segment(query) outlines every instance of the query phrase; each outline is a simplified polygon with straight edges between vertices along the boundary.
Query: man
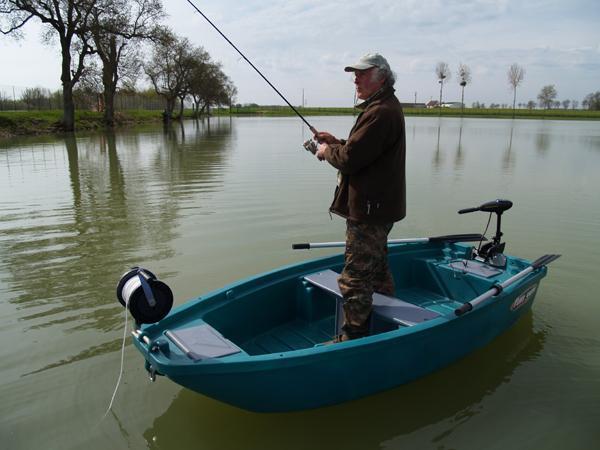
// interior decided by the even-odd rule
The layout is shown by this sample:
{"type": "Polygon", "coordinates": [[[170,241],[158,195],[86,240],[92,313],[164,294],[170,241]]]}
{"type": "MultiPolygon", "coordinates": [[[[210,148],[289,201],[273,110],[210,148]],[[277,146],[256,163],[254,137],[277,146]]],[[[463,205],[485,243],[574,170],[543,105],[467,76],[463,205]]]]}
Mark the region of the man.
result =
{"type": "Polygon", "coordinates": [[[344,299],[344,322],[341,333],[333,342],[347,341],[368,335],[373,291],[394,296],[394,284],[387,260],[387,239],[393,223],[405,217],[405,126],[402,108],[394,93],[395,76],[385,58],[378,54],[366,54],[355,64],[345,68],[345,72],[354,72],[357,97],[364,101],[356,107],[361,110],[347,140],[339,139],[327,132],[318,132],[314,137],[319,143],[316,157],[320,160],[325,160],[338,169],[338,183],[330,211],[346,218],[345,267],[337,281],[344,299]]]}

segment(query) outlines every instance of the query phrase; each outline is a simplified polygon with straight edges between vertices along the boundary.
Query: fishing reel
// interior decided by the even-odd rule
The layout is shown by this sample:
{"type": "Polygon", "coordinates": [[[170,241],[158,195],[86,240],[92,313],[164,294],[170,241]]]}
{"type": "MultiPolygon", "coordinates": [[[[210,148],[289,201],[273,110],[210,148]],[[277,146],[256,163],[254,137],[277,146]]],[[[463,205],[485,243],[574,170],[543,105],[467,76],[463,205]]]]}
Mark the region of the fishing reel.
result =
{"type": "Polygon", "coordinates": [[[511,208],[514,204],[509,200],[498,199],[493,201],[487,202],[478,207],[459,210],[458,213],[463,214],[478,211],[489,212],[491,217],[492,212],[496,214],[496,232],[492,240],[482,246],[480,245],[477,249],[473,248],[473,258],[486,263],[492,266],[502,268],[506,267],[507,259],[503,253],[505,248],[505,242],[501,242],[501,238],[503,234],[501,231],[501,217],[503,212],[511,208]]]}
{"type": "Polygon", "coordinates": [[[314,140],[310,139],[308,139],[303,143],[303,147],[308,151],[312,153],[313,155],[316,154],[317,150],[318,150],[317,145],[314,140]]]}

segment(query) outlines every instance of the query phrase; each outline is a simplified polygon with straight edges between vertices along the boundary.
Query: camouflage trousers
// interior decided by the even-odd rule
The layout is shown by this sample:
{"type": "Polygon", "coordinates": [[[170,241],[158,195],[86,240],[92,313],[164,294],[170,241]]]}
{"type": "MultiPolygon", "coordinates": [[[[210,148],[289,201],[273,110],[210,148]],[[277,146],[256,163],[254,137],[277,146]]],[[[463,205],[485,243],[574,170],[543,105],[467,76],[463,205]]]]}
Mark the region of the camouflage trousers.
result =
{"type": "Polygon", "coordinates": [[[373,292],[377,292],[388,295],[394,295],[394,283],[387,259],[387,239],[393,224],[373,225],[347,220],[345,256],[345,266],[338,279],[338,285],[343,296],[344,324],[341,330],[351,339],[368,334],[373,292]]]}

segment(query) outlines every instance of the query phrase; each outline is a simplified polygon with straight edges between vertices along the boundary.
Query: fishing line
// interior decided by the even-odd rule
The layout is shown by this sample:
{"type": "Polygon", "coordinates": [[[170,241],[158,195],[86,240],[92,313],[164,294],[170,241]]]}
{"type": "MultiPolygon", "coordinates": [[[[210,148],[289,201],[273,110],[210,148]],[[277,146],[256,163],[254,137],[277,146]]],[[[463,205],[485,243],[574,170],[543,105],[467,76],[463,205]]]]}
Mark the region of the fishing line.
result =
{"type": "Polygon", "coordinates": [[[317,134],[317,130],[313,127],[281,93],[260,71],[235,45],[225,34],[221,32],[217,26],[190,0],[187,0],[190,5],[222,36],[242,57],[268,84],[290,107],[300,118],[309,128],[313,134],[317,134]]]}
{"type": "Polygon", "coordinates": [[[124,311],[125,317],[125,321],[123,333],[123,337],[121,349],[121,357],[119,374],[117,382],[108,407],[102,419],[106,417],[111,410],[114,401],[122,378],[124,365],[124,357],[125,345],[127,336],[128,314],[128,308],[129,298],[127,296],[124,311]]]}

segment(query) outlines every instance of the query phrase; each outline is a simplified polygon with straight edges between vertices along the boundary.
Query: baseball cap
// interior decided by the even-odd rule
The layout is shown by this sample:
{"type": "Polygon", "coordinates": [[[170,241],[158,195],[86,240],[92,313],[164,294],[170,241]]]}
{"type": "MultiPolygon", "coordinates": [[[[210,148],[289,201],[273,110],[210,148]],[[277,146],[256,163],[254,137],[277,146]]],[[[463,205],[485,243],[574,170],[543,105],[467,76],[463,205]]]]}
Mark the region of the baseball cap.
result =
{"type": "Polygon", "coordinates": [[[390,67],[386,59],[381,55],[377,53],[368,53],[360,58],[355,64],[347,66],[343,69],[347,72],[353,72],[357,70],[365,70],[373,67],[377,67],[387,69],[389,72],[390,67]]]}

